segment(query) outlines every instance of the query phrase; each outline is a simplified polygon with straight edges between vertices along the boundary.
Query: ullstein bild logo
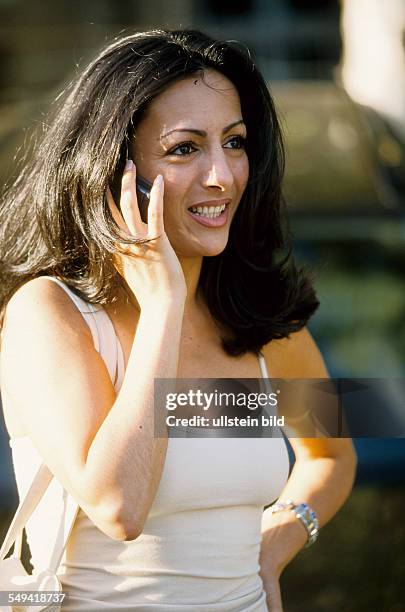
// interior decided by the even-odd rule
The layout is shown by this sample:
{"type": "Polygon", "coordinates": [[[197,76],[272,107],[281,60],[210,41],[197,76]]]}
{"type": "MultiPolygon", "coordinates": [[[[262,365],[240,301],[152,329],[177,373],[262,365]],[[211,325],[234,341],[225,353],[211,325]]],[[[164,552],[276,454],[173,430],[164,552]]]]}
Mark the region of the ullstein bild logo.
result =
{"type": "Polygon", "coordinates": [[[285,435],[292,437],[405,437],[405,379],[155,379],[154,398],[155,437],[281,437],[285,435]]]}

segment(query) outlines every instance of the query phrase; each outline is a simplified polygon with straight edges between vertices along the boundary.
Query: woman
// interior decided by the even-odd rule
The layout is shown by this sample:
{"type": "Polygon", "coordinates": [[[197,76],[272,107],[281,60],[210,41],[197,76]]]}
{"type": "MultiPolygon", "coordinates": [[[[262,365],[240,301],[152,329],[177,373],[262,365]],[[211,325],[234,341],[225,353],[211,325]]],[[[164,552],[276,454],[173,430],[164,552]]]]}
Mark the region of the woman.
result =
{"type": "Polygon", "coordinates": [[[281,190],[283,151],[279,123],[266,85],[247,53],[234,44],[215,41],[196,31],[152,31],[121,38],[102,52],[67,91],[31,164],[19,175],[2,204],[1,306],[4,317],[1,364],[4,411],[17,466],[19,454],[29,453],[33,463],[43,460],[81,508],[72,533],[60,576],[67,595],[65,610],[236,610],[282,610],[279,575],[308,540],[308,528],[289,506],[274,512],[268,506],[273,500],[305,502],[315,511],[321,527],[340,509],[352,486],[356,464],[350,439],[290,438],[297,461],[288,479],[288,457],[284,439],[171,439],[154,437],[153,388],[155,378],[258,378],[269,375],[279,378],[328,377],[321,355],[305,326],[318,304],[309,280],[298,270],[286,249],[281,190]],[[112,322],[123,353],[125,373],[120,381],[112,379],[95,347],[87,324],[71,299],[69,288],[88,303],[102,306],[112,322]],[[137,175],[153,183],[148,208],[138,206],[135,183],[137,175]]]}

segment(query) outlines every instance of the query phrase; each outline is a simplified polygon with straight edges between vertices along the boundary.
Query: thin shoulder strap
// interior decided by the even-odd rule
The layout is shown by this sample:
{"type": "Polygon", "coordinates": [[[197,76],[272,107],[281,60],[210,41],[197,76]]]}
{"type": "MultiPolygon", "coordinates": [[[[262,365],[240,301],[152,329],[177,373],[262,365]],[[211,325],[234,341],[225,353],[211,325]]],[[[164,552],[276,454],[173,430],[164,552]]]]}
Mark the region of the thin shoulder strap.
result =
{"type": "Polygon", "coordinates": [[[261,372],[262,378],[267,379],[269,378],[269,376],[266,364],[264,357],[262,353],[259,353],[258,355],[261,372]]]}
{"type": "MultiPolygon", "coordinates": [[[[115,374],[118,369],[119,360],[123,370],[123,357],[118,350],[116,334],[111,321],[103,309],[97,309],[91,304],[84,301],[78,296],[61,281],[52,277],[48,277],[58,283],[70,296],[82,314],[91,329],[95,347],[105,361],[113,384],[115,374]]],[[[26,495],[20,502],[0,549],[0,564],[14,543],[13,557],[21,557],[23,529],[47,490],[53,478],[53,474],[43,462],[36,473],[26,495]]],[[[79,509],[77,502],[64,489],[65,506],[65,512],[59,533],[52,553],[49,570],[55,574],[63,555],[79,509]]]]}
{"type": "Polygon", "coordinates": [[[117,343],[117,373],[115,385],[116,391],[120,390],[124,377],[125,371],[125,367],[124,356],[121,344],[116,335],[117,343]]]}
{"type": "Polygon", "coordinates": [[[272,391],[272,387],[270,382],[270,378],[267,367],[265,359],[262,353],[260,352],[259,351],[258,356],[262,378],[263,378],[264,384],[268,392],[271,393],[272,391]]]}
{"type": "MultiPolygon", "coordinates": [[[[271,384],[269,375],[265,359],[262,353],[259,352],[258,355],[262,378],[265,386],[268,393],[273,393],[273,389],[271,384]]],[[[266,411],[269,416],[274,415],[272,416],[277,416],[277,411],[276,407],[272,406],[273,407],[267,406],[266,411]]],[[[273,437],[275,435],[274,431],[276,430],[272,429],[272,435],[269,437],[273,437]]]]}

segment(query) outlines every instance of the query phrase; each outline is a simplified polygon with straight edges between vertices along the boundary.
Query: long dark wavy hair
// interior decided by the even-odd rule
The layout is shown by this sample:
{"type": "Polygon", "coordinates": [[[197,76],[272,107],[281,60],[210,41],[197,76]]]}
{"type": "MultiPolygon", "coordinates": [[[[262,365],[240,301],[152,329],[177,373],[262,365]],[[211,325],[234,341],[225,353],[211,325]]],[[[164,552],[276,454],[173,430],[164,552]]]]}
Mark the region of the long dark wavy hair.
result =
{"type": "Polygon", "coordinates": [[[36,145],[30,160],[25,164],[12,185],[5,190],[0,206],[0,327],[3,322],[5,307],[14,292],[27,281],[42,275],[52,275],[67,283],[80,296],[89,302],[103,305],[116,301],[119,287],[128,289],[112,263],[117,241],[129,244],[137,240],[124,237],[113,220],[105,198],[106,186],[116,184],[121,175],[136,128],[150,102],[169,85],[176,81],[211,68],[223,74],[235,85],[240,97],[242,113],[247,129],[246,148],[250,170],[248,183],[231,225],[228,244],[222,254],[204,258],[198,287],[221,331],[223,349],[230,355],[237,356],[249,351],[258,352],[269,340],[282,338],[302,328],[319,305],[308,273],[294,263],[281,186],[284,169],[284,155],[281,131],[273,102],[265,82],[245,47],[235,42],[215,40],[196,30],[152,30],[120,38],[103,50],[78,77],[68,85],[52,106],[47,128],[36,145]]]}

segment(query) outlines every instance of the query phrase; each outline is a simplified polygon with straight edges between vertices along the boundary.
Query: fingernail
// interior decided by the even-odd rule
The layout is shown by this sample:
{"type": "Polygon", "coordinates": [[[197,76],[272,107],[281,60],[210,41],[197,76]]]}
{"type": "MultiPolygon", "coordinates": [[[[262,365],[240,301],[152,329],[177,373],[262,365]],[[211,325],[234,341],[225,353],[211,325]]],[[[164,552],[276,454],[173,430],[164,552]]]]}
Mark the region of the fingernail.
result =
{"type": "Polygon", "coordinates": [[[159,188],[163,183],[163,177],[160,173],[156,178],[156,184],[159,188]]]}
{"type": "Polygon", "coordinates": [[[128,159],[125,165],[125,171],[128,171],[132,169],[134,165],[132,160],[130,159],[128,159]]]}

